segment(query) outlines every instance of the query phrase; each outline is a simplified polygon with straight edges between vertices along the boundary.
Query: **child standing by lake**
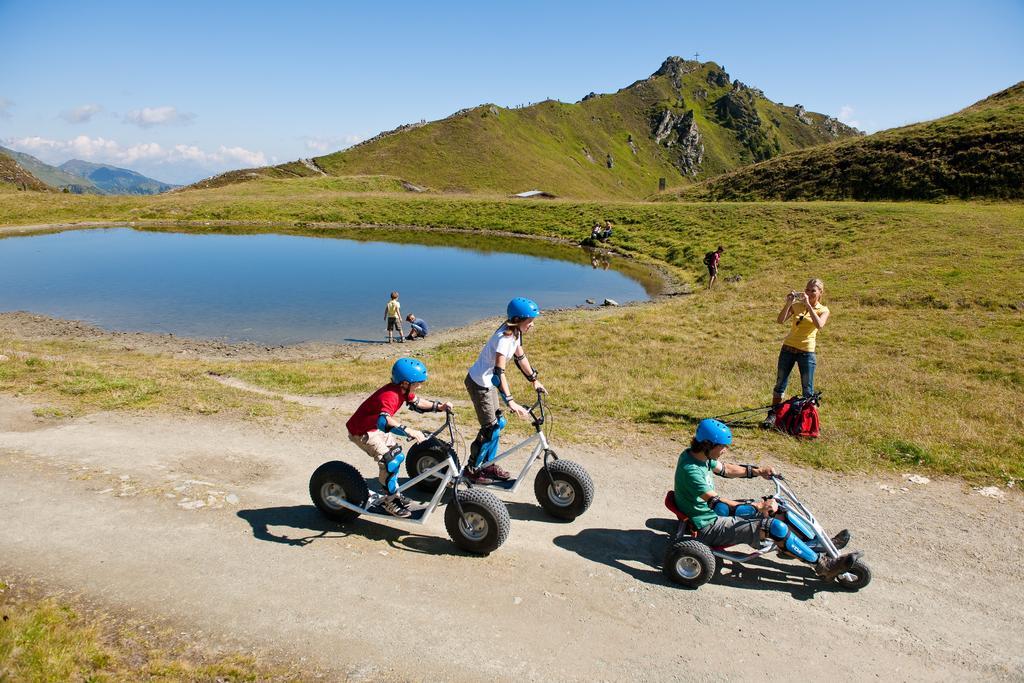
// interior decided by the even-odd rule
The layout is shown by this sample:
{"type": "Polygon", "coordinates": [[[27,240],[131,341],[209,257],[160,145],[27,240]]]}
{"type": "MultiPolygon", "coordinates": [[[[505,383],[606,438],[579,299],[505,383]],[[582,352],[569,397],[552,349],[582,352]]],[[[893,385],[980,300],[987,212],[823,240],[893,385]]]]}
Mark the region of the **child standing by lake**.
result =
{"type": "Polygon", "coordinates": [[[387,326],[387,342],[390,344],[393,340],[393,332],[397,330],[399,343],[404,342],[400,313],[399,291],[392,291],[390,295],[390,299],[386,305],[385,310],[385,318],[387,326]]]}

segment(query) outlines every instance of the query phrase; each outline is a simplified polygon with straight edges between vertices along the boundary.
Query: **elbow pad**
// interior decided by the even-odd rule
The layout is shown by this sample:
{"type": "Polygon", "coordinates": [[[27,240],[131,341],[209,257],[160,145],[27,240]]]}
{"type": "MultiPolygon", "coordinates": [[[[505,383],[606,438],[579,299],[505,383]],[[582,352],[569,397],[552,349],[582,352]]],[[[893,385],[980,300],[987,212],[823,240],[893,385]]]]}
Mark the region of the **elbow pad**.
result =
{"type": "Polygon", "coordinates": [[[395,427],[389,427],[387,422],[388,414],[384,413],[381,413],[378,418],[377,425],[378,429],[383,432],[396,434],[402,436],[408,436],[407,432],[406,432],[403,424],[395,427]]]}
{"type": "Polygon", "coordinates": [[[501,382],[501,377],[504,373],[504,368],[499,367],[495,366],[492,371],[492,375],[491,382],[493,386],[500,388],[501,382]]]}

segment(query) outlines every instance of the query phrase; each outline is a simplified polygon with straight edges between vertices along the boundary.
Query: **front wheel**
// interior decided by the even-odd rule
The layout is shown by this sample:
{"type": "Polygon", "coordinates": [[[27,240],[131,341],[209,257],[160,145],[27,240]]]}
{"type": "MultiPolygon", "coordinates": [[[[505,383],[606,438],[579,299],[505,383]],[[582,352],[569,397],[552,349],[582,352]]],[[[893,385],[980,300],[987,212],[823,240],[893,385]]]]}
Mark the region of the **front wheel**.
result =
{"type": "Polygon", "coordinates": [[[872,577],[871,571],[869,567],[864,561],[857,559],[853,564],[848,572],[839,575],[835,579],[838,585],[842,588],[849,591],[856,591],[867,586],[870,582],[872,577]]]}
{"type": "Polygon", "coordinates": [[[365,480],[355,467],[340,461],[332,461],[323,464],[315,470],[311,477],[309,485],[310,495],[314,504],[326,517],[339,522],[347,522],[355,520],[360,513],[341,505],[341,500],[361,508],[365,507],[369,494],[365,480]]]}
{"type": "Polygon", "coordinates": [[[534,486],[535,495],[542,508],[549,514],[560,519],[571,521],[588,510],[593,501],[594,493],[594,485],[589,475],[583,467],[576,463],[566,460],[553,460],[540,470],[535,477],[534,486]]]}
{"type": "Polygon", "coordinates": [[[717,567],[716,559],[707,545],[693,538],[676,542],[671,545],[666,553],[663,566],[663,571],[668,578],[675,583],[691,588],[696,588],[708,582],[715,574],[717,567]]]}
{"type": "Polygon", "coordinates": [[[463,491],[455,491],[458,503],[453,500],[448,503],[445,512],[445,526],[453,542],[461,549],[477,554],[486,555],[498,548],[506,541],[510,530],[510,519],[506,506],[490,492],[478,489],[471,489],[463,491]],[[459,514],[460,505],[463,515],[459,514]]]}

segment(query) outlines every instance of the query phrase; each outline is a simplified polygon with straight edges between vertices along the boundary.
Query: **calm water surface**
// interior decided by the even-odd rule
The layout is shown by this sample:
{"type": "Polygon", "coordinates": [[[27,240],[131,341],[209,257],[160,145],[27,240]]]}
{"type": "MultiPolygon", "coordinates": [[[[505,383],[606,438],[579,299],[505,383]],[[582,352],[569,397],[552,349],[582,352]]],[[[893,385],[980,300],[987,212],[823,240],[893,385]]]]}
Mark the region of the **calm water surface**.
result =
{"type": "Polygon", "coordinates": [[[573,307],[589,299],[613,298],[621,303],[649,298],[641,284],[597,262],[574,263],[550,258],[458,248],[277,235],[200,235],[110,228],[0,239],[0,311],[24,310],[62,318],[83,320],[108,330],[173,333],[182,336],[282,344],[310,341],[380,341],[385,337],[384,308],[391,290],[399,290],[403,317],[410,312],[427,320],[433,332],[503,313],[506,302],[514,296],[530,296],[543,308],[573,307]]]}

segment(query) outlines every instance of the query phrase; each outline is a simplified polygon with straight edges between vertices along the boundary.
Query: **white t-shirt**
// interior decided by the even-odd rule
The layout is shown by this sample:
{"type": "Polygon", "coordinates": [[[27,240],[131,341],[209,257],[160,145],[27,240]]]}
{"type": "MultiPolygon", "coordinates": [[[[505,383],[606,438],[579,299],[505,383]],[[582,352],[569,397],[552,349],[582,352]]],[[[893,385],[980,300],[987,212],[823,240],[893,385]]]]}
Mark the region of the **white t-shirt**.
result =
{"type": "Polygon", "coordinates": [[[518,334],[504,335],[505,325],[502,325],[491,337],[481,351],[478,358],[469,371],[469,375],[479,386],[488,388],[492,387],[493,369],[496,363],[496,357],[499,352],[507,359],[512,359],[519,344],[518,334]]]}

